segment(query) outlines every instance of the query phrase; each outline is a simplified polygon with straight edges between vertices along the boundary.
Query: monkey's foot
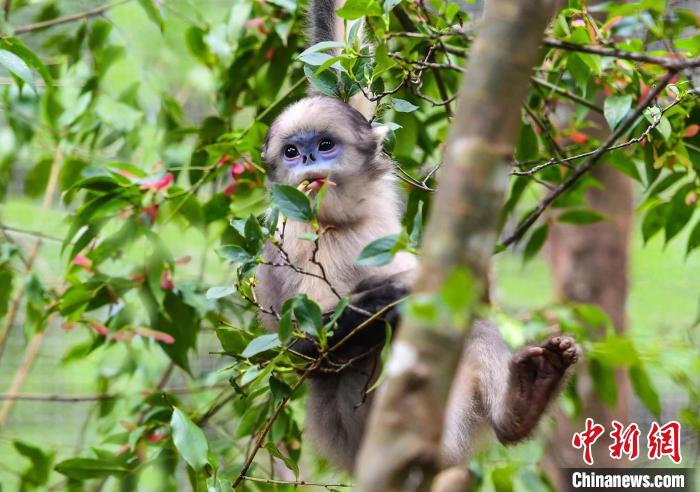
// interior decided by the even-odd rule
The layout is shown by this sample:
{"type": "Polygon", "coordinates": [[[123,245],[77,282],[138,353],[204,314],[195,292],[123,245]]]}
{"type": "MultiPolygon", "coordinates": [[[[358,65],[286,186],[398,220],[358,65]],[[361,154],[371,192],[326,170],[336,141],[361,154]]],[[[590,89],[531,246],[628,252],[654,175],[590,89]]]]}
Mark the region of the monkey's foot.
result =
{"type": "Polygon", "coordinates": [[[573,338],[568,336],[558,335],[549,338],[546,343],[540,346],[526,347],[514,355],[511,364],[511,381],[510,408],[504,421],[496,427],[497,436],[501,442],[516,442],[528,436],[535,426],[561,382],[568,367],[577,362],[581,353],[573,338]]]}

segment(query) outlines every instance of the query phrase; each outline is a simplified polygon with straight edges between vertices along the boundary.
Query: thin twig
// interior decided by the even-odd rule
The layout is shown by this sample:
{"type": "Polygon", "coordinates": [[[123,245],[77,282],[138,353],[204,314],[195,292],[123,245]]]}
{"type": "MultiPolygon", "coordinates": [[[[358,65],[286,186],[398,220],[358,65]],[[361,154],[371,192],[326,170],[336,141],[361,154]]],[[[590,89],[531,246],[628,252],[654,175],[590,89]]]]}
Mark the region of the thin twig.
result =
{"type": "MultiPolygon", "coordinates": [[[[546,38],[542,44],[547,47],[563,50],[593,54],[601,56],[627,60],[661,66],[671,70],[679,71],[689,68],[695,68],[700,66],[700,57],[688,58],[682,58],[676,55],[667,57],[657,56],[626,51],[611,47],[604,47],[572,43],[551,38],[546,38]]],[[[387,34],[387,39],[399,37],[422,39],[438,41],[448,37],[462,37],[468,41],[472,40],[470,35],[458,30],[452,30],[448,32],[419,33],[413,32],[396,32],[387,34]]],[[[448,47],[448,51],[459,56],[466,56],[465,50],[453,47],[448,47]]]]}
{"type": "MultiPolygon", "coordinates": [[[[49,325],[54,313],[51,314],[47,320],[43,331],[35,334],[31,339],[20,364],[12,379],[8,393],[9,396],[17,394],[24,383],[40,350],[49,327],[49,325]]],[[[14,400],[8,398],[0,408],[0,428],[4,427],[14,405],[14,400]]]]}
{"type": "Polygon", "coordinates": [[[599,107],[594,103],[583,98],[559,86],[553,84],[543,79],[536,77],[531,77],[531,81],[535,84],[547,88],[560,95],[597,112],[603,114],[603,109],[599,107]]]}
{"type": "Polygon", "coordinates": [[[301,386],[308,377],[320,364],[324,357],[323,353],[319,359],[309,366],[296,382],[289,392],[280,402],[275,409],[272,415],[258,434],[257,438],[253,447],[242,467],[240,472],[232,484],[234,490],[245,477],[258,451],[264,444],[265,439],[274,422],[288,402],[291,397],[301,386]]]}
{"type": "MultiPolygon", "coordinates": [[[[545,168],[558,164],[567,164],[570,162],[594,155],[600,149],[596,149],[576,155],[563,158],[552,158],[546,161],[540,163],[531,168],[524,171],[513,171],[509,174],[519,176],[530,176],[545,168]]],[[[624,142],[611,146],[604,150],[605,153],[624,148],[641,142],[646,139],[653,129],[655,129],[661,122],[660,117],[669,110],[680,102],[680,98],[665,107],[661,109],[659,117],[648,126],[643,133],[638,136],[624,142]]],[[[528,163],[514,163],[513,165],[517,167],[534,164],[533,161],[528,163]]]]}
{"type": "Polygon", "coordinates": [[[422,189],[429,192],[435,192],[436,190],[428,186],[427,183],[435,173],[440,168],[441,164],[434,166],[423,179],[419,181],[405,170],[396,162],[395,166],[395,171],[394,173],[398,178],[412,186],[422,189]]]}
{"type": "Polygon", "coordinates": [[[523,108],[530,118],[540,130],[545,137],[552,152],[557,158],[562,159],[566,157],[563,151],[551,133],[549,126],[536,115],[536,114],[527,104],[523,103],[523,108]]]}
{"type": "MultiPolygon", "coordinates": [[[[62,165],[64,154],[63,144],[59,142],[56,147],[47,186],[42,205],[42,210],[45,211],[49,209],[53,201],[58,183],[59,172],[62,165]]],[[[10,332],[18,312],[19,306],[25,291],[25,283],[21,283],[12,299],[10,303],[2,330],[0,333],[0,358],[2,357],[10,332]]],[[[30,274],[39,252],[43,238],[38,237],[26,259],[25,266],[25,277],[30,274]]],[[[11,408],[11,403],[7,402],[11,408]]]]}
{"type": "Polygon", "coordinates": [[[310,486],[326,488],[333,488],[337,487],[344,488],[352,487],[352,484],[344,484],[340,483],[334,484],[330,484],[311,482],[306,481],[302,480],[298,481],[289,481],[269,479],[254,477],[247,476],[243,476],[243,480],[254,482],[270,484],[286,485],[297,486],[310,486]]]}
{"type": "Polygon", "coordinates": [[[544,46],[558,49],[592,54],[620,59],[624,59],[642,63],[646,63],[661,66],[671,70],[678,71],[688,68],[694,68],[700,66],[700,57],[685,59],[677,57],[663,57],[631,52],[622,50],[615,48],[606,48],[588,45],[583,45],[557,40],[552,38],[548,38],[543,41],[544,46]]]}
{"type": "Polygon", "coordinates": [[[27,230],[11,226],[0,224],[0,229],[6,232],[12,233],[20,235],[25,235],[43,239],[43,240],[47,240],[60,243],[63,242],[61,238],[54,236],[48,235],[44,233],[36,231],[27,230]]]}
{"type": "Polygon", "coordinates": [[[288,395],[284,397],[259,433],[251,450],[239,474],[233,482],[234,490],[243,480],[247,479],[246,474],[250,467],[258,451],[263,447],[266,436],[277,418],[291,397],[299,388],[308,377],[319,368],[322,363],[327,360],[330,354],[345,344],[348,340],[375,320],[381,317],[385,312],[403,302],[407,298],[404,297],[385,306],[374,313],[370,316],[366,320],[355,327],[346,335],[334,345],[323,352],[310,364],[292,387],[288,395]]]}
{"type": "Polygon", "coordinates": [[[599,159],[626,131],[630,129],[643,112],[654,100],[668,84],[677,71],[670,69],[653,90],[648,93],[644,100],[639,103],[634,111],[629,115],[623,121],[606,140],[590,157],[585,163],[578,167],[558,186],[549,193],[538,205],[535,210],[522,221],[511,235],[506,238],[502,243],[504,247],[514,243],[522,236],[552,202],[571,187],[597,163],[599,159]]]}
{"type": "Polygon", "coordinates": [[[119,0],[115,2],[89,10],[41,22],[20,26],[14,29],[14,34],[20,34],[37,31],[64,24],[100,15],[109,10],[117,6],[132,0],[119,0]]]}
{"type": "MultiPolygon", "coordinates": [[[[0,401],[12,400],[17,401],[30,401],[53,402],[69,403],[98,401],[119,399],[137,396],[139,394],[115,393],[103,393],[84,395],[43,394],[38,394],[18,393],[16,394],[0,394],[0,401]]],[[[212,389],[225,388],[231,387],[227,382],[213,385],[193,387],[191,388],[181,387],[166,389],[159,389],[150,394],[157,393],[186,394],[204,392],[212,389]]]]}
{"type": "Polygon", "coordinates": [[[238,394],[236,391],[232,392],[224,398],[218,401],[213,405],[203,414],[198,418],[195,421],[196,424],[201,427],[206,425],[209,420],[217,413],[224,408],[226,404],[233,400],[238,394]]]}

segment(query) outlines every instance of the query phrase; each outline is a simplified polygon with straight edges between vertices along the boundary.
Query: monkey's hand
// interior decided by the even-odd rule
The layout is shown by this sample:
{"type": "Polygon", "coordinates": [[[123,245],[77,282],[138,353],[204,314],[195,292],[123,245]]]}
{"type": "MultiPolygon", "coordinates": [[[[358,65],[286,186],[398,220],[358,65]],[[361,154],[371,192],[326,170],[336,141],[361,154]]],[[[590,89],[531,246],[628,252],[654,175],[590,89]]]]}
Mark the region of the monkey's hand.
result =
{"type": "MultiPolygon", "coordinates": [[[[406,286],[393,284],[387,281],[386,283],[353,293],[351,297],[351,307],[347,307],[336,323],[332,335],[328,341],[328,345],[332,350],[336,344],[343,343],[342,348],[333,351],[333,359],[345,360],[368,352],[372,349],[380,348],[383,344],[385,339],[385,324],[389,323],[393,330],[398,325],[399,319],[398,307],[393,304],[405,297],[410,289],[406,286]],[[374,317],[380,310],[382,315],[374,317]]],[[[308,357],[317,357],[319,352],[312,340],[298,339],[289,348],[308,357]]],[[[329,321],[331,314],[326,314],[323,319],[324,323],[329,321]]]]}
{"type": "Polygon", "coordinates": [[[573,338],[568,336],[559,335],[550,337],[546,343],[540,346],[525,347],[514,355],[511,361],[509,408],[505,420],[495,428],[498,439],[503,443],[512,443],[521,440],[529,435],[536,425],[550,400],[562,383],[566,370],[580,359],[581,351],[573,338]]]}

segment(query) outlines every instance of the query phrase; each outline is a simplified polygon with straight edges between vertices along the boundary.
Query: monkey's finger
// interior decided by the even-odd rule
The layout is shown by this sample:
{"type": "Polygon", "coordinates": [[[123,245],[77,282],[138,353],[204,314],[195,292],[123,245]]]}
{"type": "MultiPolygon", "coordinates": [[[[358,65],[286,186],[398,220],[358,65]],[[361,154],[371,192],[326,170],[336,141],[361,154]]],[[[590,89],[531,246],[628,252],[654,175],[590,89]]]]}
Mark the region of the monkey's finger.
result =
{"type": "Polygon", "coordinates": [[[544,351],[542,347],[535,346],[531,347],[526,347],[519,351],[514,358],[514,363],[521,364],[529,361],[529,360],[543,355],[544,351]]]}
{"type": "Polygon", "coordinates": [[[576,350],[575,347],[570,347],[570,348],[566,350],[563,354],[565,360],[569,363],[575,363],[578,359],[578,355],[576,350]]]}
{"type": "Polygon", "coordinates": [[[562,337],[560,336],[551,336],[543,345],[543,347],[548,350],[550,350],[554,352],[558,352],[559,351],[559,347],[562,341],[562,337]]]}

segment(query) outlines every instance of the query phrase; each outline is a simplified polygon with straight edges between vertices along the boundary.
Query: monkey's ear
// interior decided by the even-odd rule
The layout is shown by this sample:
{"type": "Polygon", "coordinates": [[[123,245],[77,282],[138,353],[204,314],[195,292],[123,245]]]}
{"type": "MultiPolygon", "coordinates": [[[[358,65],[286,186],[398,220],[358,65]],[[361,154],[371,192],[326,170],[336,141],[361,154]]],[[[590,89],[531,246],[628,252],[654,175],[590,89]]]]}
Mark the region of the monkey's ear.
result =
{"type": "Polygon", "coordinates": [[[372,127],[372,133],[377,143],[377,148],[381,150],[383,142],[387,135],[389,131],[388,127],[384,125],[381,125],[372,127]]]}

